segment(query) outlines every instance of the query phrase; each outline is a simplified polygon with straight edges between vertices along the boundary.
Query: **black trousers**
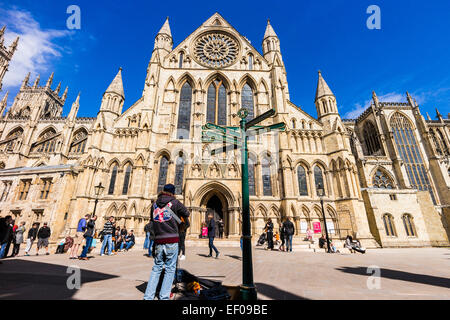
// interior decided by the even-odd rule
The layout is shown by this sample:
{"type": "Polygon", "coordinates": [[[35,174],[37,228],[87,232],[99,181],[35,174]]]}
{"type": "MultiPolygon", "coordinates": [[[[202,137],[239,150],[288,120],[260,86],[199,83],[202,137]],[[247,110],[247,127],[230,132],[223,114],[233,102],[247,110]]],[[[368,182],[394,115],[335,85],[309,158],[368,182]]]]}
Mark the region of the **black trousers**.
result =
{"type": "Polygon", "coordinates": [[[183,256],[184,254],[185,256],[185,243],[186,233],[184,232],[180,232],[179,235],[179,250],[183,256]]]}
{"type": "Polygon", "coordinates": [[[13,251],[12,256],[14,256],[18,255],[20,248],[20,244],[18,244],[14,243],[13,251]]]}
{"type": "Polygon", "coordinates": [[[274,248],[273,237],[273,232],[267,232],[267,233],[268,249],[272,249],[274,248]]]}

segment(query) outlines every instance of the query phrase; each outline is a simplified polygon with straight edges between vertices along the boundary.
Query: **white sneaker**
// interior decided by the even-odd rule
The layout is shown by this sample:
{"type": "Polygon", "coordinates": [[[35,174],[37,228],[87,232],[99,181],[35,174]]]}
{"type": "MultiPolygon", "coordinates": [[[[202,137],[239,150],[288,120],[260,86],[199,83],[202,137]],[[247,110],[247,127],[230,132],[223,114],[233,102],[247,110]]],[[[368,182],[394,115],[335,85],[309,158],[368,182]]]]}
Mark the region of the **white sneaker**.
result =
{"type": "Polygon", "coordinates": [[[186,257],[183,255],[181,255],[179,259],[180,260],[185,260],[186,257]]]}

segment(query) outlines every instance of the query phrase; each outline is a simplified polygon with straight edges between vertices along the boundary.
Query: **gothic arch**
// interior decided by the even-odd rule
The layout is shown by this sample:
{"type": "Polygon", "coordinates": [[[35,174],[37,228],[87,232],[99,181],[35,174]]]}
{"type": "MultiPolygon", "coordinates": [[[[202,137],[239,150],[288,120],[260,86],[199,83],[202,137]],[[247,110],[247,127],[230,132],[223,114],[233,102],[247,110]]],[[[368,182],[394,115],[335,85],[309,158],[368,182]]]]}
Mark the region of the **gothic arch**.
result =
{"type": "Polygon", "coordinates": [[[114,201],[109,207],[107,211],[107,217],[114,216],[114,217],[118,216],[118,208],[116,203],[114,201]]]}
{"type": "Polygon", "coordinates": [[[161,149],[156,153],[154,158],[155,160],[155,161],[159,162],[160,158],[164,156],[167,157],[168,160],[171,161],[171,157],[170,152],[168,149],[164,148],[162,149],[161,149]]]}
{"type": "Polygon", "coordinates": [[[114,165],[114,164],[117,165],[118,168],[120,168],[120,161],[116,158],[114,158],[110,160],[107,165],[107,168],[111,169],[114,165]]]}
{"type": "Polygon", "coordinates": [[[236,206],[236,200],[234,195],[232,191],[226,185],[219,181],[213,181],[205,184],[197,190],[193,198],[194,200],[194,205],[198,207],[202,206],[201,205],[201,202],[207,193],[213,190],[219,191],[222,195],[223,194],[227,201],[229,207],[233,207],[236,206]]]}
{"type": "Polygon", "coordinates": [[[132,168],[134,168],[133,160],[130,158],[125,159],[122,163],[122,164],[120,168],[123,170],[126,170],[124,169],[128,166],[126,165],[131,165],[132,168]]]}
{"type": "Polygon", "coordinates": [[[258,82],[248,73],[247,73],[243,75],[239,81],[239,83],[237,86],[238,91],[241,92],[245,84],[248,84],[251,88],[253,91],[253,95],[255,95],[257,93],[258,89],[256,83],[258,82]]]}
{"type": "Polygon", "coordinates": [[[408,115],[401,111],[399,110],[397,110],[391,114],[388,118],[389,127],[392,132],[392,122],[394,118],[396,115],[400,115],[403,119],[403,116],[407,122],[408,121],[411,127],[411,131],[412,129],[413,133],[416,129],[416,127],[413,121],[410,119],[408,115]]]}
{"type": "Polygon", "coordinates": [[[204,87],[202,88],[206,91],[207,91],[212,82],[217,78],[218,78],[222,81],[225,88],[228,92],[231,90],[232,82],[224,73],[220,71],[216,71],[207,77],[204,82],[204,87]]]}
{"type": "Polygon", "coordinates": [[[180,77],[179,78],[176,87],[178,91],[181,91],[181,89],[185,82],[188,82],[193,90],[197,89],[197,85],[195,81],[193,76],[188,72],[186,72],[180,77]]]}
{"type": "Polygon", "coordinates": [[[307,161],[303,159],[300,159],[296,160],[294,164],[294,168],[296,168],[301,165],[302,166],[308,171],[311,171],[311,167],[307,161]]]}
{"type": "Polygon", "coordinates": [[[388,178],[390,183],[392,184],[392,188],[396,190],[397,186],[396,180],[393,174],[383,166],[375,166],[371,171],[369,175],[370,178],[369,183],[372,186],[374,186],[374,179],[377,172],[380,171],[388,178]]]}

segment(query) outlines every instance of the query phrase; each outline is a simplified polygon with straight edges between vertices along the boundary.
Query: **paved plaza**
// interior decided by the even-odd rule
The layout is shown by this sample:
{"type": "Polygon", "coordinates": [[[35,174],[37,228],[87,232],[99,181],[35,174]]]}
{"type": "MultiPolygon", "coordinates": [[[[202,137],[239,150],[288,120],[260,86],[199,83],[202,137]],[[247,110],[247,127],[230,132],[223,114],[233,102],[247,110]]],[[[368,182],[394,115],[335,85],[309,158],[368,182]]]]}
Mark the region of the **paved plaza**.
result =
{"type": "MultiPolygon", "coordinates": [[[[369,250],[366,255],[356,254],[328,254],[321,252],[299,252],[287,253],[276,251],[266,251],[256,246],[253,251],[254,277],[259,299],[406,299],[450,299],[450,249],[443,248],[409,249],[383,249],[369,250]],[[367,285],[369,277],[367,267],[376,266],[381,269],[380,288],[370,290],[367,285]]],[[[95,251],[89,261],[69,260],[67,255],[33,256],[27,257],[7,258],[0,266],[0,299],[126,299],[141,300],[148,280],[153,263],[152,259],[144,256],[145,251],[137,247],[129,252],[119,253],[115,256],[99,256],[95,251]],[[69,290],[66,285],[67,278],[71,275],[67,272],[67,267],[72,265],[79,266],[81,270],[82,287],[78,290],[69,290]]],[[[242,276],[241,271],[242,264],[240,247],[218,248],[222,252],[218,260],[206,257],[208,251],[207,247],[196,246],[187,248],[187,259],[181,262],[181,267],[193,274],[203,278],[222,281],[227,285],[240,285],[242,276]]],[[[375,287],[377,282],[372,279],[368,283],[375,287]]]]}

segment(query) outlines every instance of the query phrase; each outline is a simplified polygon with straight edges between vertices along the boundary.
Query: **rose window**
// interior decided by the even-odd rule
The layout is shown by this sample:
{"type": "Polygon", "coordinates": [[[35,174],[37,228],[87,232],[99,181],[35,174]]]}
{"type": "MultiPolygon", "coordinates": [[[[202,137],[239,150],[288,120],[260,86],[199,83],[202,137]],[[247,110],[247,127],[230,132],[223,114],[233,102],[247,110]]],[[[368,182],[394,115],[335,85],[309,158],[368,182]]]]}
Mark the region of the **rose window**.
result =
{"type": "Polygon", "coordinates": [[[199,37],[196,41],[194,47],[194,55],[199,63],[208,67],[221,68],[229,66],[236,61],[239,49],[237,41],[235,39],[228,35],[220,33],[209,33],[199,37]]]}

